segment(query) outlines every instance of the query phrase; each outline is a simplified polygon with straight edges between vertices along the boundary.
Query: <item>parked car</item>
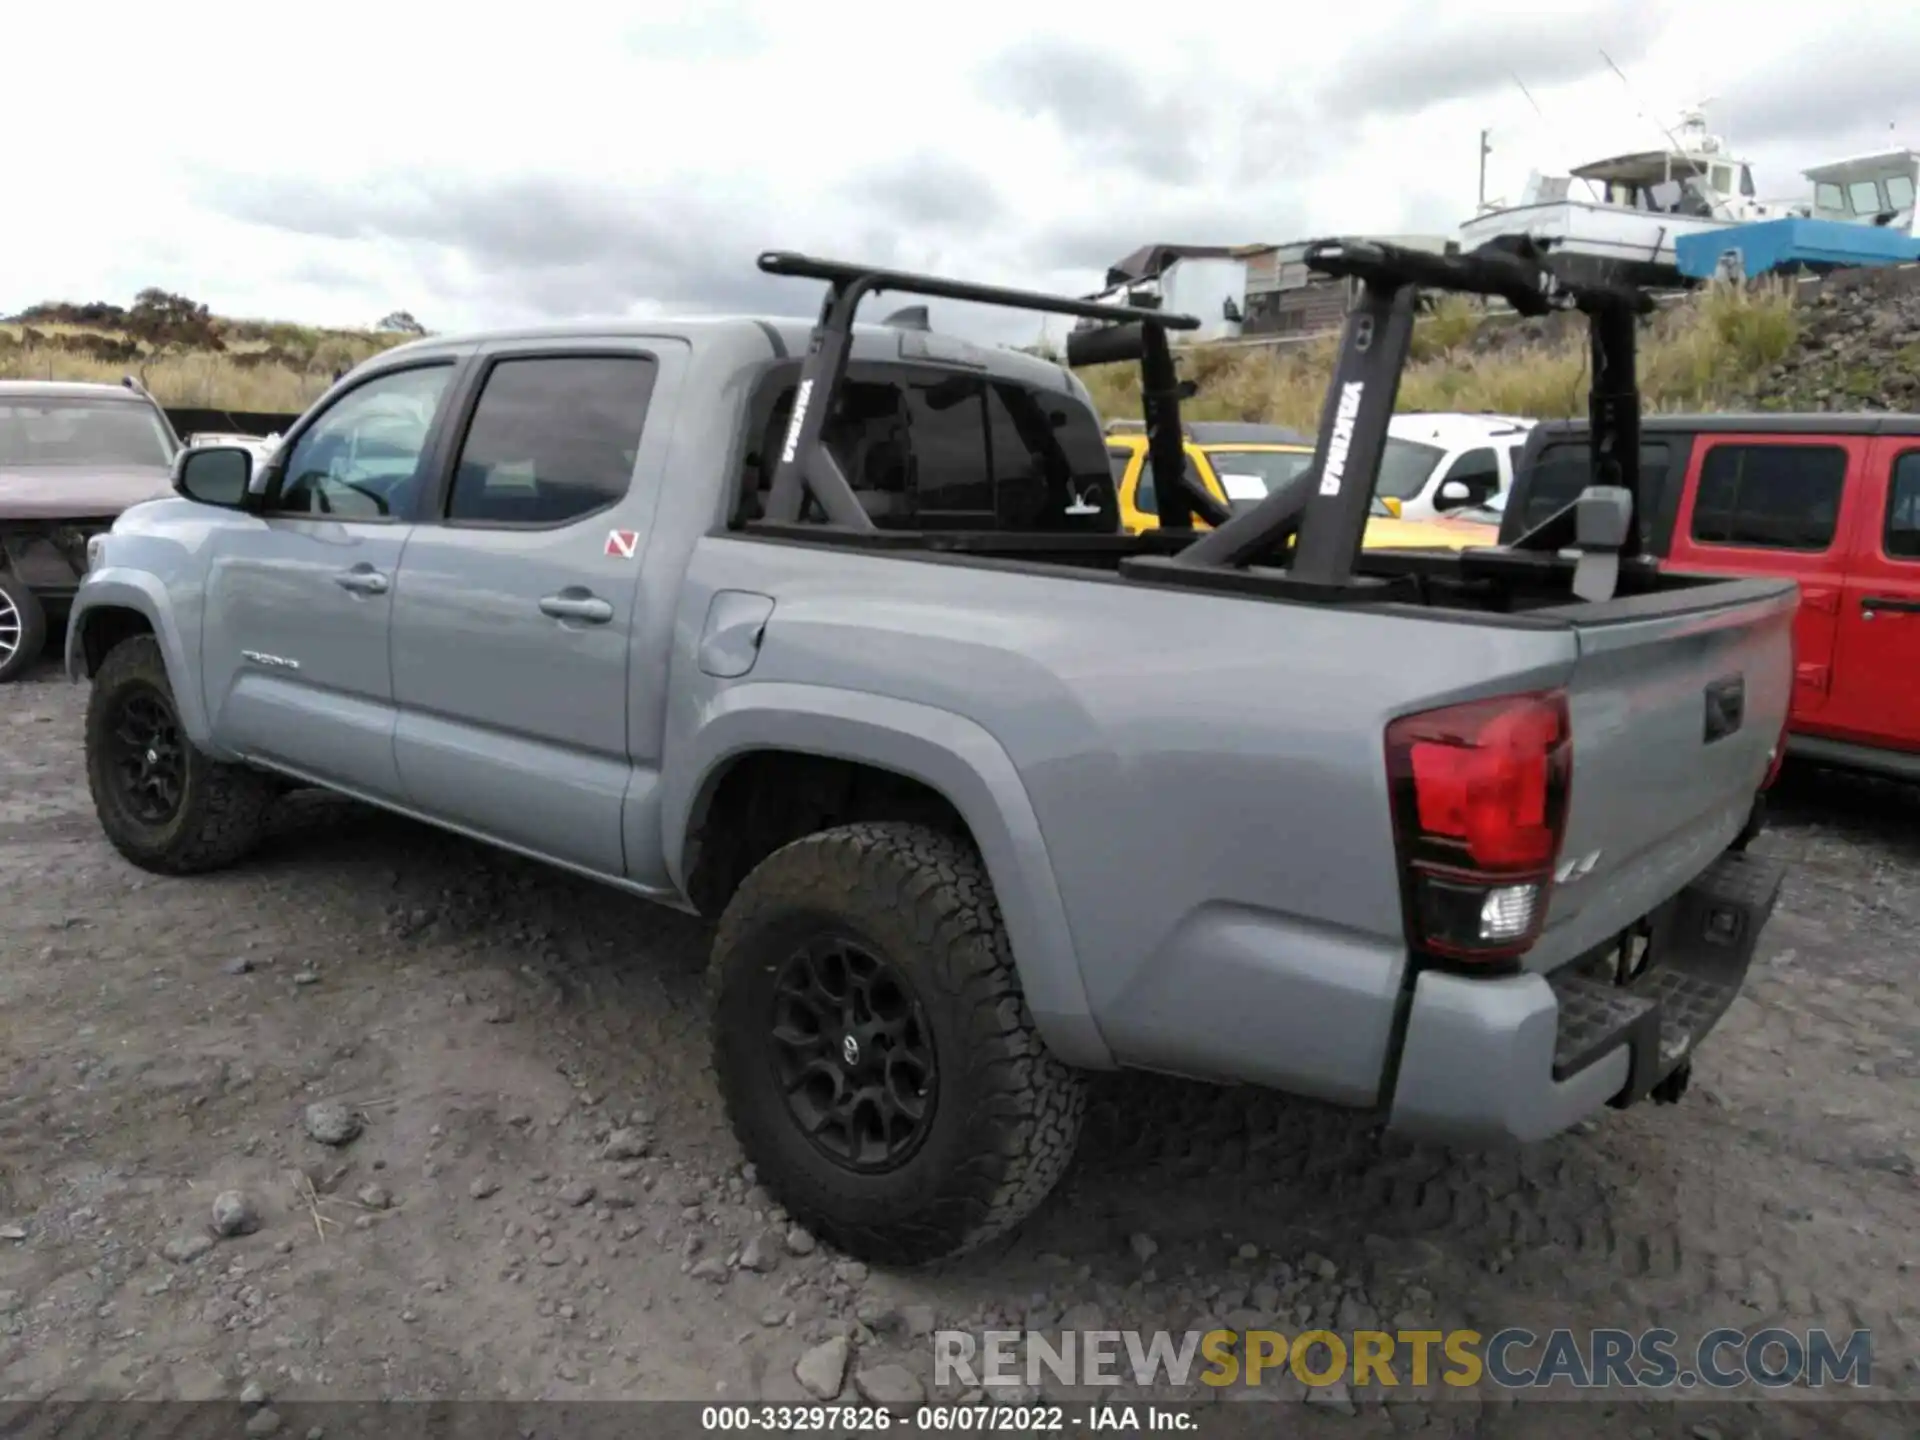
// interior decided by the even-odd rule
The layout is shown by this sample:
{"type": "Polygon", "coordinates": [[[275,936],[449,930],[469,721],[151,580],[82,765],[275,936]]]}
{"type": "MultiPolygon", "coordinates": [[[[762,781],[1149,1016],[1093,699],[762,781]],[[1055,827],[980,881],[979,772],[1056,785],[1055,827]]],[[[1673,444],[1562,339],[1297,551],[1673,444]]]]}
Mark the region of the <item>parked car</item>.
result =
{"type": "Polygon", "coordinates": [[[1409,520],[1430,520],[1454,509],[1480,505],[1506,491],[1512,481],[1515,459],[1536,421],[1521,417],[1458,413],[1402,412],[1394,416],[1389,428],[1389,441],[1380,467],[1376,494],[1399,501],[1402,515],[1409,520]]]}
{"type": "MultiPolygon", "coordinates": [[[[1184,451],[1189,483],[1200,484],[1230,508],[1256,503],[1309,467],[1315,453],[1312,441],[1280,427],[1196,424],[1188,425],[1184,451]]],[[[1159,527],[1156,483],[1144,431],[1134,426],[1109,423],[1107,435],[1108,454],[1118,488],[1123,527],[1134,534],[1159,527]]],[[[1402,520],[1398,500],[1377,499],[1362,541],[1367,548],[1441,547],[1452,548],[1494,543],[1495,526],[1462,524],[1443,528],[1402,520]]]]}
{"type": "Polygon", "coordinates": [[[0,684],[17,678],[41,656],[50,627],[57,633],[86,564],[86,547],[126,506],[170,492],[170,465],[180,445],[163,411],[145,392],[128,386],[0,379],[0,684]]]}
{"type": "Polygon", "coordinates": [[[1489,528],[1497,532],[1504,520],[1507,503],[1511,490],[1494,495],[1482,504],[1465,506],[1447,511],[1434,523],[1445,526],[1475,526],[1489,528]]]}
{"type": "Polygon", "coordinates": [[[265,465],[271,458],[281,438],[277,432],[263,436],[234,432],[194,432],[187,437],[186,444],[189,448],[213,446],[239,446],[247,449],[253,454],[256,465],[265,465]]]}
{"type": "MultiPolygon", "coordinates": [[[[1780,863],[1733,850],[1786,717],[1793,586],[1624,571],[1618,596],[1584,601],[1585,553],[1359,551],[1378,452],[1403,348],[1346,340],[1339,417],[1320,438],[1313,498],[1285,486],[1242,515],[1169,481],[1158,531],[1125,535],[1102,432],[1085,387],[1065,366],[916,329],[853,324],[858,299],[880,288],[1108,320],[1150,376],[1171,372],[1165,332],[1192,319],[772,253],[761,268],[830,285],[818,326],[777,319],[648,319],[415,341],[364,362],[314,405],[262,470],[242,447],[185,451],[173,496],[128,510],[94,556],[66,637],[70,675],[90,680],[85,765],[103,833],[136,866],[173,875],[237,864],[256,844],[277,776],[324,786],[714,919],[712,1057],[729,1120],[767,1189],[799,1223],[863,1258],[911,1263],[961,1251],[1017,1224],[1062,1176],[1081,1128],[1087,1071],[1130,1067],[1274,1087],[1380,1113],[1400,1132],[1466,1144],[1545,1138],[1610,1105],[1678,1100],[1695,1050],[1736,994],[1780,886],[1780,863]],[[1205,534],[1172,523],[1176,493],[1212,518],[1205,534]]],[[[1353,324],[1410,299],[1376,267],[1353,324]]],[[[1547,303],[1544,275],[1492,270],[1515,306],[1547,303]]],[[[1157,434],[1179,435],[1175,394],[1145,386],[1157,434]]],[[[1489,283],[1464,261],[1416,256],[1425,273],[1489,283]]]]}
{"type": "MultiPolygon", "coordinates": [[[[1920,779],[1920,417],[1903,413],[1654,415],[1644,420],[1639,462],[1649,503],[1640,528],[1644,550],[1675,571],[1793,579],[1802,595],[1794,629],[1796,658],[1788,752],[1811,760],[1884,774],[1920,779]]],[[[1544,520],[1576,493],[1590,459],[1587,422],[1543,423],[1528,441],[1500,535],[1508,541],[1544,520]]]]}

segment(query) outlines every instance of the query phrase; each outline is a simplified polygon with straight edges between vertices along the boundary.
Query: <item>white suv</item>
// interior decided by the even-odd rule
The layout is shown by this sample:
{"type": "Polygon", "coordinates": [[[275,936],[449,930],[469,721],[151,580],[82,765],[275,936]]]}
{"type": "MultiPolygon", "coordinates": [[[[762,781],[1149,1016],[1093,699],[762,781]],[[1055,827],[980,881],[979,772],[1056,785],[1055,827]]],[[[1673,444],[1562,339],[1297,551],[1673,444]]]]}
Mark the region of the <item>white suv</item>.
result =
{"type": "Polygon", "coordinates": [[[1376,485],[1377,496],[1399,500],[1403,519],[1429,520],[1458,509],[1485,504],[1506,493],[1512,483],[1515,459],[1536,420],[1511,416],[1413,412],[1393,415],[1376,485]]]}

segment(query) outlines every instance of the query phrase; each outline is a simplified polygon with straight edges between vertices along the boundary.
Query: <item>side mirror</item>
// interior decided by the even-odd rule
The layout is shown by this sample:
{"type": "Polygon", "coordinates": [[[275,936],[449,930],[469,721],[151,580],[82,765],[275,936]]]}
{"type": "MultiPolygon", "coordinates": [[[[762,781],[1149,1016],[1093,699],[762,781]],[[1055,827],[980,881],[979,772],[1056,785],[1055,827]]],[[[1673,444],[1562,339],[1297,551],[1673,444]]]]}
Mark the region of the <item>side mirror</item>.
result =
{"type": "Polygon", "coordinates": [[[1383,505],[1391,517],[1398,519],[1402,517],[1403,501],[1396,497],[1380,497],[1383,505]]]}
{"type": "Polygon", "coordinates": [[[175,459],[172,478],[173,489],[184,497],[199,503],[232,509],[243,509],[253,468],[253,456],[247,449],[237,446],[209,446],[184,450],[175,459]]]}
{"type": "Polygon", "coordinates": [[[1463,503],[1471,499],[1471,490],[1465,482],[1454,480],[1443,483],[1438,493],[1438,499],[1463,503]]]}

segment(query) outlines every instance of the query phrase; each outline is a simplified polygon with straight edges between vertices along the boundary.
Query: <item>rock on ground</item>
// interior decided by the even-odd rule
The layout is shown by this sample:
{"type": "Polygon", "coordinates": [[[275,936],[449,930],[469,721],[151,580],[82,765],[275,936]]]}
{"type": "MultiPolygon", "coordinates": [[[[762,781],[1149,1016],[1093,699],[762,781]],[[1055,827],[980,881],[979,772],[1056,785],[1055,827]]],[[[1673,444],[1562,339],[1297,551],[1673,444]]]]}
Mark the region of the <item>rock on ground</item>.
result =
{"type": "Polygon", "coordinates": [[[304,1111],[304,1122],[308,1135],[321,1144],[337,1147],[347,1145],[361,1133],[362,1123],[357,1113],[350,1107],[340,1101],[324,1101],[311,1104],[304,1111]]]}
{"type": "Polygon", "coordinates": [[[851,1352],[850,1341],[845,1336],[837,1336],[810,1349],[801,1356],[794,1366],[795,1377],[810,1394],[824,1400],[836,1398],[843,1388],[851,1352]]]}
{"type": "Polygon", "coordinates": [[[223,1237],[234,1237],[253,1233],[259,1229],[260,1219],[257,1209],[248,1196],[238,1190],[227,1190],[216,1196],[212,1208],[212,1221],[214,1230],[223,1237]]]}

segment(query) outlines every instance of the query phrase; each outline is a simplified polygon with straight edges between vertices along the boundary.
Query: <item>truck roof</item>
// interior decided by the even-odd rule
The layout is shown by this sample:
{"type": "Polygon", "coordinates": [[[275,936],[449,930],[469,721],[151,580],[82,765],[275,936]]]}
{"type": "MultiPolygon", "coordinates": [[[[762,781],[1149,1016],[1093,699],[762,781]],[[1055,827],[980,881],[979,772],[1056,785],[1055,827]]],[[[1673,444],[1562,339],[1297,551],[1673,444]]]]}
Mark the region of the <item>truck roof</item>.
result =
{"type": "MultiPolygon", "coordinates": [[[[1199,446],[1284,445],[1313,448],[1313,437],[1286,426],[1262,423],[1183,421],[1184,439],[1199,446]]],[[[1105,430],[1108,436],[1145,437],[1146,423],[1139,418],[1115,417],[1107,420],[1105,430]]]]}
{"type": "Polygon", "coordinates": [[[1311,447],[1314,442],[1312,437],[1289,427],[1270,424],[1208,421],[1194,421],[1187,426],[1190,438],[1198,445],[1279,444],[1311,447]]]}
{"type": "Polygon", "coordinates": [[[1448,448],[1482,444],[1493,440],[1523,438],[1536,422],[1529,417],[1461,412],[1402,411],[1393,415],[1389,424],[1389,435],[1399,439],[1425,441],[1448,448]]]}
{"type": "MultiPolygon", "coordinates": [[[[377,368],[398,356],[415,356],[467,345],[581,339],[674,339],[703,349],[726,344],[743,345],[743,357],[764,352],[769,344],[786,359],[804,359],[815,322],[802,318],[726,315],[593,319],[431,336],[388,349],[364,362],[362,368],[377,368]]],[[[872,363],[888,362],[948,366],[955,364],[1001,378],[1084,398],[1083,388],[1067,369],[1055,361],[1004,346],[967,340],[944,332],[878,323],[855,324],[851,360],[872,363]]]]}
{"type": "Polygon", "coordinates": [[[29,380],[0,380],[0,396],[19,396],[68,399],[116,400],[148,406],[154,404],[148,396],[124,386],[106,383],[29,380]]]}
{"type": "MultiPolygon", "coordinates": [[[[1641,419],[1642,434],[1711,433],[1871,435],[1920,435],[1920,415],[1859,411],[1855,412],[1726,412],[1687,414],[1671,413],[1647,414],[1641,419]]],[[[1583,418],[1544,422],[1538,428],[1543,436],[1583,432],[1590,423],[1583,418]]]]}

